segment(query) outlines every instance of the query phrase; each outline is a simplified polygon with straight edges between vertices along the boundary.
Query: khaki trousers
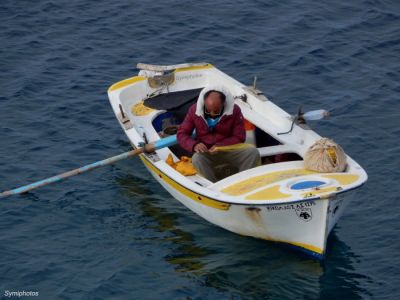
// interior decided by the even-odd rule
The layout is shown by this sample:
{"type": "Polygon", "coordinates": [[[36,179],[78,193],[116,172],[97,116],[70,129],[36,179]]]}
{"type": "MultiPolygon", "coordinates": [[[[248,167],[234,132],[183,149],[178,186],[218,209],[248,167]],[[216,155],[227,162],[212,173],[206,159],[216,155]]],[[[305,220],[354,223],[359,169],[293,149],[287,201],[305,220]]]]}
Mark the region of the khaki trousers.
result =
{"type": "Polygon", "coordinates": [[[192,161],[193,165],[196,169],[200,175],[213,182],[218,181],[215,170],[215,166],[223,164],[228,164],[238,169],[239,172],[255,167],[261,164],[260,156],[258,150],[254,146],[246,148],[228,151],[219,151],[214,154],[206,153],[195,153],[192,157],[192,161]]]}

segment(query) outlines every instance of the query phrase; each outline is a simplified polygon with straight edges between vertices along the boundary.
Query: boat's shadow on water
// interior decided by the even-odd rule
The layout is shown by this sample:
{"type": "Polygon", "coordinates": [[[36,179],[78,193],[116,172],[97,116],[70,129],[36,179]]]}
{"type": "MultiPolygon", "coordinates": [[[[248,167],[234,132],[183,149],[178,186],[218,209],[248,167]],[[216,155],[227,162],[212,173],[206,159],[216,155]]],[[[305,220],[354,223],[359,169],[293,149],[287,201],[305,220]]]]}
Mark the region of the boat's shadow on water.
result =
{"type": "Polygon", "coordinates": [[[146,229],[166,233],[168,237],[161,237],[163,243],[171,244],[171,253],[165,256],[165,260],[174,266],[176,271],[190,277],[204,285],[241,298],[253,298],[257,299],[268,298],[292,299],[297,298],[326,299],[335,298],[354,299],[366,297],[367,293],[360,284],[367,276],[356,273],[354,265],[359,259],[352,251],[350,247],[337,236],[334,229],[328,240],[328,251],[325,260],[321,262],[283,245],[247,237],[243,237],[229,232],[211,224],[192,213],[172,198],[151,179],[127,176],[117,178],[117,183],[124,187],[124,193],[131,202],[131,208],[136,214],[139,209],[145,217],[150,218],[151,222],[146,229]]]}

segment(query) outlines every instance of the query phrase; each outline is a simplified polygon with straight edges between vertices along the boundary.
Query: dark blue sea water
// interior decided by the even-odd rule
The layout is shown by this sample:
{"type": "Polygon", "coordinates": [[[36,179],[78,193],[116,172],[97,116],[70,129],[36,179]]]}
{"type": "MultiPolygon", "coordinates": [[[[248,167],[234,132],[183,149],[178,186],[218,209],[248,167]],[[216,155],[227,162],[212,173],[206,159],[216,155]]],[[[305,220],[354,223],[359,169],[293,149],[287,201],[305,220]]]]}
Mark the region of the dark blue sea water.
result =
{"type": "Polygon", "coordinates": [[[400,299],[400,277],[399,206],[400,156],[400,1],[187,1],[167,0],[161,1],[1,0],[0,9],[0,191],[19,186],[129,150],[130,146],[111,110],[106,92],[111,83],[136,75],[136,62],[163,64],[207,61],[244,83],[251,83],[253,76],[258,75],[258,86],[278,105],[293,114],[301,104],[306,109],[326,108],[333,113],[330,119],[310,125],[322,135],[333,138],[368,171],[369,181],[359,192],[330,237],[326,260],[321,263],[279,245],[236,235],[207,223],[174,200],[150,176],[137,157],[24,195],[0,200],[0,297],[6,297],[5,291],[39,291],[39,299],[400,299]]]}

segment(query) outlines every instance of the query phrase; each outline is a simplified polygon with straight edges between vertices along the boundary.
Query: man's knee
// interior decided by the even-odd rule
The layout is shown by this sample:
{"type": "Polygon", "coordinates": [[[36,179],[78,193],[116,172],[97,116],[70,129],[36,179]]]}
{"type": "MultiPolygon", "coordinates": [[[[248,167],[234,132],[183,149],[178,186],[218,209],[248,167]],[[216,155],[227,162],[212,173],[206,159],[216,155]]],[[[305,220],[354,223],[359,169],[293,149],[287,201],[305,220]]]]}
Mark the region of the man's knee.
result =
{"type": "Polygon", "coordinates": [[[200,168],[206,166],[212,165],[212,161],[211,160],[208,156],[207,153],[194,153],[192,157],[192,163],[195,167],[200,168]]]}
{"type": "Polygon", "coordinates": [[[201,158],[201,154],[198,153],[194,153],[192,157],[192,163],[197,169],[198,167],[201,163],[202,157],[201,158]]]}
{"type": "Polygon", "coordinates": [[[260,154],[257,148],[253,146],[250,147],[246,149],[248,151],[245,153],[251,157],[255,158],[259,158],[260,156],[260,154]]]}
{"type": "Polygon", "coordinates": [[[260,154],[257,148],[253,146],[251,147],[246,148],[243,154],[246,158],[246,159],[252,166],[256,166],[261,164],[261,159],[260,154]]]}
{"type": "Polygon", "coordinates": [[[214,170],[213,166],[213,162],[208,156],[206,153],[194,153],[192,157],[192,163],[193,165],[200,175],[213,182],[217,181],[214,170]]]}
{"type": "Polygon", "coordinates": [[[252,145],[248,145],[247,147],[239,150],[238,154],[242,156],[247,158],[248,157],[258,157],[260,156],[259,152],[256,147],[252,145]]]}

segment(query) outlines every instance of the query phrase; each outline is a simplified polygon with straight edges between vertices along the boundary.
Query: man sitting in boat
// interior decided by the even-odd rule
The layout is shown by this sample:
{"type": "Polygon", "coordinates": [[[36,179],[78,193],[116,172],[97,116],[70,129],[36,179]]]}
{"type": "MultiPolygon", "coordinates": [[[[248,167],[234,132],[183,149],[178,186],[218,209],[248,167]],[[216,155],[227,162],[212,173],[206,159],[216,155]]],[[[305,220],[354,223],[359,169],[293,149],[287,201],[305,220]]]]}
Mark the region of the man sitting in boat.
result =
{"type": "Polygon", "coordinates": [[[246,136],[244,124],[244,119],[240,109],[234,102],[233,97],[230,92],[223,87],[219,86],[211,86],[203,89],[200,94],[197,102],[190,107],[184,120],[178,129],[177,138],[180,145],[189,152],[194,152],[192,158],[192,162],[197,171],[203,176],[212,182],[216,182],[217,180],[215,167],[222,163],[227,163],[237,168],[240,172],[254,167],[260,164],[260,156],[258,150],[252,145],[244,143],[246,136]],[[195,129],[195,137],[192,136],[195,129]]]}

